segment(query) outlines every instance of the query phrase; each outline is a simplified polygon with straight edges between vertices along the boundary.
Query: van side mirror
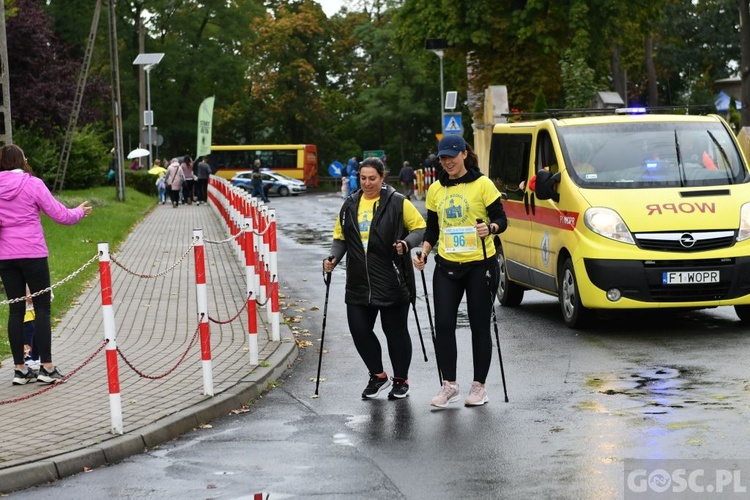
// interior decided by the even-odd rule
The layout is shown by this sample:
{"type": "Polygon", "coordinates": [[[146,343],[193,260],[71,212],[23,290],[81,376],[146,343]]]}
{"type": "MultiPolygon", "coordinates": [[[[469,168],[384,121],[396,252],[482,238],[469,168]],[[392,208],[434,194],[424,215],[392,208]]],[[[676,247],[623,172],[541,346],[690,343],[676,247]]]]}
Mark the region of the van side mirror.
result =
{"type": "Polygon", "coordinates": [[[547,169],[540,169],[536,175],[535,192],[537,199],[544,200],[551,199],[556,202],[559,202],[560,197],[558,192],[556,190],[556,185],[561,181],[561,176],[559,172],[552,174],[547,169]]]}

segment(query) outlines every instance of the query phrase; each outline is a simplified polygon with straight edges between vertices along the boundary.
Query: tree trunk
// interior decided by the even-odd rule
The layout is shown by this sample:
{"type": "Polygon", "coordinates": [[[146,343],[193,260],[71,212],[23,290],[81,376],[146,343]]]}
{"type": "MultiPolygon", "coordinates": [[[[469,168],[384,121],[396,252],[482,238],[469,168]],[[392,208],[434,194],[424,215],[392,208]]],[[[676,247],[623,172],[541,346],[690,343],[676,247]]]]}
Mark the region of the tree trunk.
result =
{"type": "Polygon", "coordinates": [[[645,45],[645,63],[647,71],[648,87],[648,104],[650,107],[654,107],[658,106],[658,95],[656,71],[653,58],[653,39],[650,34],[646,36],[645,45]]]}
{"type": "Polygon", "coordinates": [[[627,90],[624,71],[621,65],[621,48],[619,44],[611,40],[610,43],[610,52],[611,70],[613,85],[613,90],[619,94],[627,107],[628,100],[627,95],[627,90]]]}
{"type": "Polygon", "coordinates": [[[740,73],[742,85],[741,90],[741,101],[742,105],[741,116],[741,127],[750,126],[750,0],[738,0],[739,8],[741,31],[741,69],[740,73]]]}

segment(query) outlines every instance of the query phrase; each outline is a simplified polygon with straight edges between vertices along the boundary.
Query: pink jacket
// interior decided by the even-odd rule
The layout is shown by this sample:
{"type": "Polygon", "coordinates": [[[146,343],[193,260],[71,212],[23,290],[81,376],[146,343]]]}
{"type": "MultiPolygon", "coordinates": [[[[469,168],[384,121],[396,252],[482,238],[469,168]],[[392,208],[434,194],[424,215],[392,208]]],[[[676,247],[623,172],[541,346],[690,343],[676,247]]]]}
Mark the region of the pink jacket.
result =
{"type": "Polygon", "coordinates": [[[169,165],[166,175],[165,183],[169,186],[171,190],[176,191],[180,190],[184,179],[184,175],[181,170],[180,164],[174,161],[169,165]]]}
{"type": "Polygon", "coordinates": [[[70,210],[55,199],[41,179],[17,169],[12,171],[0,171],[0,260],[27,258],[41,258],[48,257],[48,251],[40,218],[40,212],[44,213],[56,222],[65,225],[75,225],[84,215],[83,208],[77,207],[70,210]]]}

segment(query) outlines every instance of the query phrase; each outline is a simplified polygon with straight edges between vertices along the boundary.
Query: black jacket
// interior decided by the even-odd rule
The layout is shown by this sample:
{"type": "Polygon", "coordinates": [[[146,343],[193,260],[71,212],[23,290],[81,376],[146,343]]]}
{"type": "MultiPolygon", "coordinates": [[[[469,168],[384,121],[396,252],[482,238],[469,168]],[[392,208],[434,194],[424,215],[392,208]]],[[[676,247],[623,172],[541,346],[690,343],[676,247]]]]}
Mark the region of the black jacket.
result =
{"type": "MultiPolygon", "coordinates": [[[[357,215],[362,192],[358,191],[347,198],[339,215],[345,240],[347,273],[345,303],[356,305],[371,305],[381,307],[412,302],[416,298],[414,272],[409,253],[398,255],[393,245],[397,240],[406,240],[409,232],[404,226],[403,213],[404,196],[398,193],[391,186],[384,186],[375,208],[370,228],[367,253],[365,251],[360,236],[357,215]]],[[[407,242],[410,249],[421,241],[423,230],[413,231],[407,242]]]]}

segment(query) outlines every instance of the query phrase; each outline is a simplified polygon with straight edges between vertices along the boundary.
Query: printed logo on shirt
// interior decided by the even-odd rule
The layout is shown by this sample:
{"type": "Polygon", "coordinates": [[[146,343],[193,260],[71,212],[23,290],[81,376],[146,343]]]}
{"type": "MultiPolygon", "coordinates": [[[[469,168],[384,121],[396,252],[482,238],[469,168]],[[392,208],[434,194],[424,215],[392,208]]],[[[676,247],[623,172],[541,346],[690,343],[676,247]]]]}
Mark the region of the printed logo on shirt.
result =
{"type": "Polygon", "coordinates": [[[461,194],[452,194],[446,199],[447,207],[445,204],[441,207],[444,211],[444,215],[449,225],[453,226],[464,223],[468,221],[469,210],[468,203],[461,194]]]}

